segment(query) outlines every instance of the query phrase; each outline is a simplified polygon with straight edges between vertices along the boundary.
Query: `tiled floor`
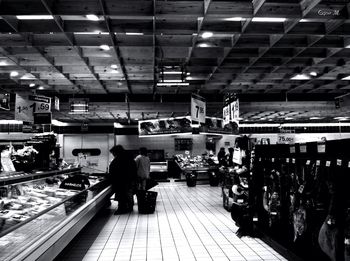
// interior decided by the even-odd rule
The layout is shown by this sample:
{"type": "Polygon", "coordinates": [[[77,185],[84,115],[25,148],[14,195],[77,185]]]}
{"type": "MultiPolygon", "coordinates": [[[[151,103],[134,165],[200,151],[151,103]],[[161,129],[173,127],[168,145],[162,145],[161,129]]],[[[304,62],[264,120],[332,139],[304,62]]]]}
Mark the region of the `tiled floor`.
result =
{"type": "Polygon", "coordinates": [[[112,214],[118,204],[112,203],[111,210],[100,214],[81,232],[56,260],[86,261],[137,260],[155,261],[160,260],[175,260],[196,261],[212,260],[216,261],[227,260],[287,260],[260,240],[246,237],[240,239],[235,234],[237,229],[228,212],[222,207],[221,191],[219,187],[211,187],[207,185],[200,185],[190,188],[182,183],[162,183],[152,190],[158,191],[156,213],[149,215],[139,215],[137,211],[137,205],[133,206],[135,211],[131,214],[116,216],[112,214]]]}

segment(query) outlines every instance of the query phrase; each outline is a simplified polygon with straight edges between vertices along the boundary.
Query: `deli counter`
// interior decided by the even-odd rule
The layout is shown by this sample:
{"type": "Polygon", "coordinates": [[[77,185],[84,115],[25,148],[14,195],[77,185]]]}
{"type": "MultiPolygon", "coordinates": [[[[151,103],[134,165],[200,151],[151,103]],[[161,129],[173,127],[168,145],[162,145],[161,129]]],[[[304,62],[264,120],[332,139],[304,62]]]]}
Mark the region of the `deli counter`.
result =
{"type": "Polygon", "coordinates": [[[111,193],[111,186],[105,177],[88,176],[82,173],[80,168],[32,173],[15,172],[11,173],[0,173],[0,260],[4,261],[23,260],[51,260],[55,258],[93,217],[98,211],[109,203],[111,193]]]}

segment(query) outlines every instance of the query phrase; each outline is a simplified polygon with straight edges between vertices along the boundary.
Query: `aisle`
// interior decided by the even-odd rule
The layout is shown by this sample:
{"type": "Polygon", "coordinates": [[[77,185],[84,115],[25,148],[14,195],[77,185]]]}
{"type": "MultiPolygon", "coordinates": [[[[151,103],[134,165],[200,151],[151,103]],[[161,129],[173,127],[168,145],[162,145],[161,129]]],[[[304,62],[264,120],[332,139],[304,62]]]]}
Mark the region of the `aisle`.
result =
{"type": "Polygon", "coordinates": [[[181,183],[162,183],[153,190],[159,191],[156,212],[151,215],[139,215],[135,204],[133,214],[116,216],[112,214],[117,205],[113,203],[110,210],[102,213],[90,223],[56,260],[86,261],[133,260],[146,260],[150,261],[165,260],[182,260],[189,261],[196,260],[200,261],[209,260],[219,261],[224,260],[286,260],[259,239],[245,238],[240,239],[234,234],[237,229],[232,220],[229,213],[222,206],[221,191],[219,187],[211,187],[207,185],[200,185],[190,188],[181,183]]]}

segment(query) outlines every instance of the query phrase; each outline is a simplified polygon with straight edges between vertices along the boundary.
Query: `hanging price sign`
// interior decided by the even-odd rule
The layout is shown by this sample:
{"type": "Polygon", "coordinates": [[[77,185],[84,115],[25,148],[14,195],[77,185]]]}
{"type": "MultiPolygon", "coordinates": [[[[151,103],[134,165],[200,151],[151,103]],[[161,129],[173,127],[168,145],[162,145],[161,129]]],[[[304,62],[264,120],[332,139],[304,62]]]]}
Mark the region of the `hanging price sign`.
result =
{"type": "Polygon", "coordinates": [[[37,113],[47,113],[51,112],[51,98],[42,96],[31,95],[27,96],[23,96],[16,94],[15,113],[15,119],[18,120],[28,122],[34,122],[34,114],[37,113]]]}
{"type": "Polygon", "coordinates": [[[206,111],[206,102],[204,98],[200,96],[193,94],[192,93],[191,100],[191,115],[192,121],[195,121],[201,123],[205,123],[206,111]]]}

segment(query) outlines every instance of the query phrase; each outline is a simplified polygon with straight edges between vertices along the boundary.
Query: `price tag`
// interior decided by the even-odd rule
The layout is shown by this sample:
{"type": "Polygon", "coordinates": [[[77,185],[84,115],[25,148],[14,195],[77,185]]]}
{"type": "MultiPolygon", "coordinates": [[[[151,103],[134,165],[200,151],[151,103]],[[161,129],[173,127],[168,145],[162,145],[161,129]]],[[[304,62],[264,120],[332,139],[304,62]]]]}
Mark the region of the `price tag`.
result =
{"type": "Polygon", "coordinates": [[[342,160],[338,159],[337,160],[337,166],[341,166],[342,164],[342,160]]]}
{"type": "Polygon", "coordinates": [[[331,161],[326,161],[326,167],[330,167],[331,163],[331,161]]]}
{"type": "Polygon", "coordinates": [[[286,160],[286,163],[289,163],[290,161],[290,159],[288,157],[286,160]]]}
{"type": "Polygon", "coordinates": [[[306,165],[310,165],[311,161],[309,160],[307,160],[306,163],[306,165]]]}
{"type": "Polygon", "coordinates": [[[306,153],[307,151],[307,149],[306,144],[300,144],[300,148],[299,146],[300,150],[300,153],[306,153]]]}
{"type": "Polygon", "coordinates": [[[32,95],[26,96],[18,95],[17,93],[16,97],[15,112],[15,118],[16,120],[20,120],[28,122],[33,122],[34,120],[34,114],[39,113],[50,113],[51,111],[51,98],[48,97],[32,95]]]}
{"type": "Polygon", "coordinates": [[[296,159],[292,159],[292,163],[295,164],[296,163],[296,159]]]}
{"type": "Polygon", "coordinates": [[[316,166],[320,166],[320,162],[321,164],[320,160],[317,160],[316,162],[316,166]]]}
{"type": "Polygon", "coordinates": [[[206,111],[206,102],[204,98],[200,96],[193,94],[192,93],[191,100],[191,117],[193,121],[196,121],[201,123],[205,123],[206,111]]]}
{"type": "Polygon", "coordinates": [[[294,154],[296,150],[295,151],[295,146],[293,145],[294,146],[290,146],[290,153],[293,154],[294,154]]]}
{"type": "Polygon", "coordinates": [[[300,186],[298,190],[299,193],[302,194],[304,190],[305,186],[304,188],[304,185],[300,185],[300,186]]]}

